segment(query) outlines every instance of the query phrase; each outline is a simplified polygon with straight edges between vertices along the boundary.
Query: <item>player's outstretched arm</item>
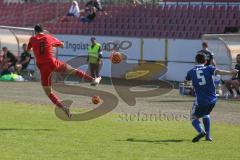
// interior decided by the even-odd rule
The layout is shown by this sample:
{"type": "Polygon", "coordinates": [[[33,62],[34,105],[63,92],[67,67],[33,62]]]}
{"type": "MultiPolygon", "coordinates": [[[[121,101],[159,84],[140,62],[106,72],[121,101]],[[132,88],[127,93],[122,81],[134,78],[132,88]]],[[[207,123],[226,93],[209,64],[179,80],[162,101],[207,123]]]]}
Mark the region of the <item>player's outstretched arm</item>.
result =
{"type": "Polygon", "coordinates": [[[216,69],[215,74],[224,75],[233,75],[238,74],[238,70],[236,69],[234,69],[230,71],[222,70],[216,69]]]}
{"type": "Polygon", "coordinates": [[[49,36],[49,40],[51,41],[52,47],[62,47],[63,49],[64,43],[63,42],[56,38],[52,36],[49,36]]]}
{"type": "Polygon", "coordinates": [[[53,47],[57,47],[62,48],[64,47],[64,43],[60,41],[58,42],[56,42],[52,44],[53,47]]]}
{"type": "Polygon", "coordinates": [[[64,47],[64,43],[62,42],[58,43],[56,43],[51,46],[56,47],[63,48],[64,47]]]}

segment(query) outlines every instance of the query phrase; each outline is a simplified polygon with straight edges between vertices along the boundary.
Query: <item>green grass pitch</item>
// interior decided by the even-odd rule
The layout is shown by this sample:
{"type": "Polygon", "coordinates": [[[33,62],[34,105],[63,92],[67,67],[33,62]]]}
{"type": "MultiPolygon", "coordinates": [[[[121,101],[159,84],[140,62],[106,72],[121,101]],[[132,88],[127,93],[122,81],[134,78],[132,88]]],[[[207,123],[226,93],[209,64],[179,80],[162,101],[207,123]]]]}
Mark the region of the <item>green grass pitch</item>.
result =
{"type": "Polygon", "coordinates": [[[193,144],[191,140],[196,133],[191,126],[190,122],[185,121],[179,122],[175,121],[149,121],[147,122],[127,121],[122,120],[118,114],[111,113],[95,120],[84,122],[67,122],[61,121],[55,117],[53,107],[49,106],[38,106],[21,103],[0,102],[0,109],[1,113],[0,120],[0,159],[4,160],[92,160],[96,159],[107,160],[164,160],[168,159],[175,160],[200,160],[204,159],[211,160],[227,160],[240,159],[240,127],[237,125],[212,124],[212,134],[215,141],[211,143],[203,141],[193,144]]]}

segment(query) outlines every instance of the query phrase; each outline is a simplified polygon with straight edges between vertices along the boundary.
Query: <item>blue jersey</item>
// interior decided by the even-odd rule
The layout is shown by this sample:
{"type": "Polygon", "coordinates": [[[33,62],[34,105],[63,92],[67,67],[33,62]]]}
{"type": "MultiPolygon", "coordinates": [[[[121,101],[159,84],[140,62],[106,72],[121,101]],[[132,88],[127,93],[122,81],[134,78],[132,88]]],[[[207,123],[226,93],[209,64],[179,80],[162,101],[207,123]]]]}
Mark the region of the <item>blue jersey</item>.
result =
{"type": "Polygon", "coordinates": [[[187,75],[186,80],[191,80],[196,93],[196,101],[197,105],[202,106],[207,106],[216,103],[217,98],[216,95],[215,87],[214,83],[213,76],[215,73],[216,68],[212,66],[196,65],[194,68],[189,71],[188,71],[187,75]]]}

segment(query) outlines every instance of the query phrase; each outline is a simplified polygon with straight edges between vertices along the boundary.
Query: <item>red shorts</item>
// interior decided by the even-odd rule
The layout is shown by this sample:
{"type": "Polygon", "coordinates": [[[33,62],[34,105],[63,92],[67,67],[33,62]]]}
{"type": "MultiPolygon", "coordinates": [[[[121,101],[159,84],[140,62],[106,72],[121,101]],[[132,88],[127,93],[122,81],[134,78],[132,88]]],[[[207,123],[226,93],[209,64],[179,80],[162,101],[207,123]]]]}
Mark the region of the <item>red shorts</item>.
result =
{"type": "Polygon", "coordinates": [[[42,86],[51,86],[51,76],[53,72],[65,72],[67,68],[67,65],[63,62],[59,60],[56,60],[56,59],[46,63],[38,64],[37,65],[40,71],[41,79],[42,86]]]}

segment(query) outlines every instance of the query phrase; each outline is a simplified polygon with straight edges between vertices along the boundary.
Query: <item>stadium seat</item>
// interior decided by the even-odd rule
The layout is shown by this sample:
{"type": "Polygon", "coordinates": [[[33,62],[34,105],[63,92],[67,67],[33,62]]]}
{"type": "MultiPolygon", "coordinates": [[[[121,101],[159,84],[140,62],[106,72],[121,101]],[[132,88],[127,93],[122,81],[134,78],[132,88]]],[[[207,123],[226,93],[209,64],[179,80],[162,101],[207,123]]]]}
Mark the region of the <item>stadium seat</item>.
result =
{"type": "Polygon", "coordinates": [[[183,34],[180,30],[179,32],[176,32],[176,38],[181,39],[179,38],[183,38],[183,34]]]}
{"type": "MultiPolygon", "coordinates": [[[[27,3],[15,4],[6,5],[4,4],[0,5],[0,24],[23,26],[32,26],[37,23],[43,22],[45,26],[56,33],[64,34],[64,32],[72,34],[99,34],[104,35],[105,31],[109,34],[118,35],[124,34],[138,37],[145,34],[149,37],[159,36],[167,36],[172,38],[177,37],[177,38],[190,37],[199,37],[197,31],[204,33],[222,33],[224,28],[228,26],[239,26],[240,10],[238,5],[232,6],[202,4],[200,5],[179,4],[175,5],[172,4],[168,5],[161,5],[155,6],[149,5],[143,6],[132,6],[124,5],[118,6],[110,5],[106,5],[105,9],[108,15],[98,13],[94,22],[90,24],[86,24],[80,23],[75,17],[67,17],[67,22],[57,22],[58,17],[66,14],[66,10],[70,7],[68,3],[62,3],[62,6],[55,3],[45,3],[41,4],[35,3],[31,4],[27,3]],[[197,32],[186,36],[185,33],[190,31],[197,32]],[[60,29],[56,28],[57,25],[63,27],[60,29]],[[41,15],[38,14],[39,11],[43,11],[41,15]],[[13,8],[15,12],[10,12],[13,8]],[[23,13],[23,5],[25,9],[23,13]],[[17,18],[20,16],[22,17],[21,19],[17,18]],[[67,30],[63,29],[62,28],[68,28],[67,30]],[[56,9],[58,5],[58,10],[56,9]]],[[[225,0],[217,0],[219,2],[225,0]]]]}

